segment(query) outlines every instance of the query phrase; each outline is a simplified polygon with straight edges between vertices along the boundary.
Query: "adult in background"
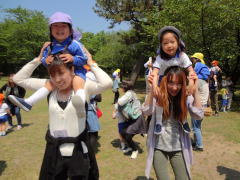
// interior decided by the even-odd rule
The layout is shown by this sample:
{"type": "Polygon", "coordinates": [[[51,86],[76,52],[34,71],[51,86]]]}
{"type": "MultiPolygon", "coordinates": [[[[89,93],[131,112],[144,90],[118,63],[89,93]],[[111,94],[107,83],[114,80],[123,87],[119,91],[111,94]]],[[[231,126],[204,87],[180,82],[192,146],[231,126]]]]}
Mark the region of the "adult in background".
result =
{"type": "MultiPolygon", "coordinates": [[[[198,89],[201,102],[203,108],[206,108],[208,103],[209,95],[209,87],[208,80],[210,73],[209,69],[205,64],[201,63],[204,62],[204,55],[201,53],[196,53],[191,56],[191,60],[193,64],[194,70],[196,73],[198,77],[198,89]]],[[[201,124],[203,119],[196,119],[192,118],[192,126],[194,134],[194,145],[193,150],[198,151],[203,151],[202,133],[201,128],[201,124]]]]}
{"type": "MultiPolygon", "coordinates": [[[[183,180],[191,179],[190,168],[192,161],[192,149],[190,135],[190,129],[187,122],[187,113],[189,112],[191,116],[194,116],[194,119],[202,119],[203,115],[203,112],[198,92],[198,79],[196,75],[192,74],[189,78],[191,78],[193,82],[193,94],[187,96],[187,76],[185,70],[184,70],[178,66],[173,66],[167,68],[161,81],[160,85],[157,89],[158,93],[157,97],[153,97],[153,91],[150,92],[148,97],[143,105],[143,111],[145,115],[152,114],[152,118],[148,132],[147,141],[148,155],[145,173],[146,177],[149,179],[152,163],[158,180],[166,179],[170,179],[168,168],[169,160],[172,167],[176,179],[183,180]],[[157,119],[161,124],[160,132],[157,135],[154,130],[157,119]]],[[[148,81],[153,82],[153,76],[150,76],[148,81]]]]}
{"type": "MultiPolygon", "coordinates": [[[[79,96],[75,95],[73,90],[72,83],[74,76],[74,69],[72,63],[64,63],[58,55],[55,55],[51,63],[48,67],[48,71],[50,76],[51,82],[57,87],[48,95],[49,115],[49,124],[46,136],[47,143],[44,157],[40,173],[39,180],[54,179],[66,180],[69,178],[73,180],[95,180],[99,179],[98,169],[96,159],[88,140],[86,124],[86,111],[85,106],[79,98],[79,96]]],[[[111,88],[112,84],[111,78],[94,63],[90,54],[86,51],[88,58],[88,63],[96,78],[96,82],[87,79],[84,85],[84,89],[88,103],[92,95],[101,93],[108,88],[111,88]]],[[[25,65],[14,77],[14,81],[19,85],[28,89],[36,90],[42,87],[46,83],[47,79],[30,78],[33,72],[41,63],[41,57],[43,50],[47,47],[44,45],[40,54],[40,57],[36,58],[25,65]]]]}
{"type": "Polygon", "coordinates": [[[136,159],[138,154],[138,150],[137,146],[133,140],[134,135],[139,134],[145,134],[146,132],[146,125],[144,117],[141,111],[141,105],[139,100],[139,106],[135,108],[134,107],[135,114],[136,116],[134,118],[129,116],[125,111],[124,113],[124,108],[128,103],[133,102],[133,104],[138,101],[136,93],[133,90],[133,86],[131,82],[127,81],[123,81],[121,85],[122,90],[123,88],[124,95],[119,98],[118,101],[118,108],[121,113],[128,119],[128,122],[127,127],[126,127],[120,132],[127,144],[130,148],[132,152],[131,157],[132,159],[136,159]]]}
{"type": "MultiPolygon", "coordinates": [[[[9,101],[7,98],[9,95],[13,95],[17,97],[23,98],[25,96],[26,92],[27,91],[23,88],[17,85],[13,82],[13,78],[14,74],[10,74],[8,78],[8,82],[0,88],[0,93],[4,93],[6,98],[5,102],[6,102],[9,107],[10,111],[12,115],[16,115],[17,123],[17,128],[18,130],[22,128],[22,120],[20,110],[20,108],[9,101]]],[[[9,127],[7,128],[11,128],[13,125],[12,121],[12,117],[10,117],[9,120],[9,127]]]]}
{"type": "Polygon", "coordinates": [[[209,85],[210,99],[211,108],[213,109],[214,113],[213,115],[215,116],[219,116],[219,112],[218,97],[218,93],[217,95],[218,89],[218,84],[216,76],[217,75],[213,72],[215,71],[210,71],[209,81],[209,85]]]}
{"type": "MultiPolygon", "coordinates": [[[[98,132],[100,129],[100,125],[99,118],[97,114],[97,103],[102,101],[102,95],[100,94],[96,94],[98,95],[92,95],[88,104],[87,122],[88,124],[88,132],[90,144],[92,147],[95,154],[97,153],[98,149],[98,132]]],[[[86,76],[86,78],[92,81],[97,82],[96,78],[89,65],[84,65],[84,67],[87,71],[86,76]]]]}

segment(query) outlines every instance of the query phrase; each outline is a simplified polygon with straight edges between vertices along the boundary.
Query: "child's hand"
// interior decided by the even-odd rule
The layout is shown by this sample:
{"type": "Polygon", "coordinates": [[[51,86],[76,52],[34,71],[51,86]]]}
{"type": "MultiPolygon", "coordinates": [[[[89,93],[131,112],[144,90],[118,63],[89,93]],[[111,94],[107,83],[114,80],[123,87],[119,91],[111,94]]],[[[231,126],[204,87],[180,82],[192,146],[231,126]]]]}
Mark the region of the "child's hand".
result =
{"type": "Polygon", "coordinates": [[[73,56],[70,54],[62,54],[58,56],[60,57],[63,62],[64,60],[64,63],[73,62],[73,56]]]}
{"type": "Polygon", "coordinates": [[[54,59],[52,55],[51,55],[46,58],[46,62],[47,64],[51,64],[53,60],[54,59]]]}
{"type": "Polygon", "coordinates": [[[52,43],[50,42],[45,42],[42,47],[40,52],[39,56],[38,56],[41,61],[43,54],[43,53],[46,48],[52,43]]]}

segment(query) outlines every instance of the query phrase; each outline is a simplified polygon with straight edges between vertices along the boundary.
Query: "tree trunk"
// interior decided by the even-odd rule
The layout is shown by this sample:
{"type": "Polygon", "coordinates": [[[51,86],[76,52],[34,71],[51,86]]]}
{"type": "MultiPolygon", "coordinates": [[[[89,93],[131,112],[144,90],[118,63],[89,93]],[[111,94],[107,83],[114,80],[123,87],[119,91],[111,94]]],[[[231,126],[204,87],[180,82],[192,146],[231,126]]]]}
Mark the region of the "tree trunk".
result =
{"type": "Polygon", "coordinates": [[[131,83],[135,84],[136,81],[139,74],[141,70],[144,66],[145,58],[144,56],[139,56],[139,57],[136,63],[133,67],[133,69],[131,73],[130,79],[131,83]]]}

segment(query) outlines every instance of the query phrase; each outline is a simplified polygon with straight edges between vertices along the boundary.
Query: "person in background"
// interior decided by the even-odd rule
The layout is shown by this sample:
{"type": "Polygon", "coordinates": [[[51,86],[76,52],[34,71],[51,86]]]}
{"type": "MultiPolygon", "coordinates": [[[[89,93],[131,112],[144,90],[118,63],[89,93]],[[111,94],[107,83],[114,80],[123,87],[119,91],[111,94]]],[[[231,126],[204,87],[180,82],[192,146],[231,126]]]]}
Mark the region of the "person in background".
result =
{"type": "MultiPolygon", "coordinates": [[[[209,69],[206,65],[202,63],[204,60],[204,55],[201,53],[195,53],[191,56],[191,60],[193,64],[194,70],[196,73],[198,77],[198,89],[199,95],[201,102],[202,107],[205,108],[208,106],[209,93],[209,89],[208,80],[210,73],[209,69]]],[[[198,151],[203,151],[202,131],[201,128],[202,120],[204,119],[196,119],[192,118],[192,126],[194,134],[194,145],[193,150],[198,151]]]]}
{"type": "Polygon", "coordinates": [[[112,75],[113,79],[113,83],[112,90],[114,94],[114,97],[113,104],[116,104],[118,100],[119,96],[119,91],[120,77],[120,69],[116,69],[118,70],[114,71],[112,75]]]}
{"type": "Polygon", "coordinates": [[[222,88],[226,88],[227,92],[228,92],[227,94],[228,100],[227,104],[226,111],[230,111],[231,109],[232,100],[234,92],[234,86],[230,76],[229,77],[223,76],[222,81],[222,88]]]}
{"type": "MultiPolygon", "coordinates": [[[[25,96],[26,92],[27,91],[23,88],[17,85],[13,82],[13,78],[14,74],[10,74],[8,78],[8,82],[4,85],[1,87],[0,92],[5,94],[5,97],[8,97],[9,95],[13,95],[17,97],[23,98],[25,96]]],[[[17,128],[18,130],[22,128],[22,119],[20,111],[20,108],[12,103],[6,98],[5,102],[6,102],[9,107],[11,114],[16,116],[17,122],[17,128]]],[[[10,129],[13,127],[12,119],[12,115],[8,120],[9,127],[7,128],[10,129]]]]}
{"type": "Polygon", "coordinates": [[[11,115],[10,110],[8,106],[4,101],[4,96],[1,92],[0,95],[0,136],[4,136],[6,135],[7,125],[8,124],[6,124],[8,120],[12,114],[11,115]]]}
{"type": "Polygon", "coordinates": [[[121,134],[124,139],[127,143],[129,147],[130,147],[132,152],[131,157],[132,159],[136,159],[138,154],[138,149],[136,144],[133,140],[134,135],[139,134],[145,134],[146,132],[146,125],[144,117],[141,111],[141,105],[135,110],[136,118],[134,119],[130,118],[132,117],[127,117],[126,113],[123,112],[122,108],[126,105],[131,101],[139,100],[137,98],[137,97],[136,93],[133,90],[133,85],[131,82],[127,81],[123,81],[121,85],[121,87],[124,93],[124,95],[119,98],[117,104],[118,102],[118,109],[128,120],[128,126],[122,130],[121,134]]]}
{"type": "Polygon", "coordinates": [[[214,72],[215,71],[210,71],[209,81],[209,85],[210,99],[211,108],[213,109],[214,113],[213,115],[215,116],[219,116],[219,112],[218,97],[218,93],[217,95],[218,89],[218,85],[216,76],[214,72]]]}
{"type": "Polygon", "coordinates": [[[228,103],[228,90],[226,88],[222,88],[221,91],[222,98],[221,109],[222,112],[226,112],[226,108],[228,103]]]}

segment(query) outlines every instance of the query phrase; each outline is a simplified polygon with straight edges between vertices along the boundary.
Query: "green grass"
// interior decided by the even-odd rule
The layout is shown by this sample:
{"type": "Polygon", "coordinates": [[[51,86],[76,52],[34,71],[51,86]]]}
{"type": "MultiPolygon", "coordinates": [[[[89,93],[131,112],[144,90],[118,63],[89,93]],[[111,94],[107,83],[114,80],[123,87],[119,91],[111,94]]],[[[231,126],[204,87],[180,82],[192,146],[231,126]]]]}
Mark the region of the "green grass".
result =
{"type": "MultiPolygon", "coordinates": [[[[48,123],[48,112],[47,103],[46,100],[39,103],[33,108],[31,112],[22,112],[22,119],[24,128],[18,131],[15,127],[6,137],[0,137],[0,179],[9,180],[31,180],[38,179],[39,172],[45,147],[45,135],[48,123]]],[[[111,118],[113,109],[112,105],[113,97],[111,90],[108,90],[103,93],[103,101],[99,104],[100,108],[103,112],[103,115],[100,120],[101,124],[101,130],[99,133],[100,137],[99,142],[99,151],[97,154],[97,159],[100,171],[100,179],[105,180],[129,180],[140,179],[144,176],[144,172],[146,159],[146,148],[145,143],[146,139],[138,135],[133,138],[138,144],[141,150],[137,159],[133,160],[129,158],[129,156],[124,155],[118,148],[118,141],[117,120],[111,118]]],[[[231,112],[229,113],[221,113],[219,117],[213,117],[205,118],[203,123],[204,129],[203,127],[204,134],[224,137],[225,141],[230,141],[235,143],[239,143],[240,131],[240,120],[238,112],[231,112]]],[[[141,84],[138,89],[140,99],[144,100],[144,89],[141,84]]],[[[199,179],[200,175],[198,171],[198,174],[193,174],[194,179],[199,179]]],[[[1,85],[6,82],[1,79],[1,85]]],[[[155,177],[153,170],[151,177],[155,177]]],[[[32,93],[29,91],[26,96],[32,93]]],[[[15,117],[13,123],[16,124],[15,117]]],[[[235,153],[239,155],[239,151],[235,153]]]]}

